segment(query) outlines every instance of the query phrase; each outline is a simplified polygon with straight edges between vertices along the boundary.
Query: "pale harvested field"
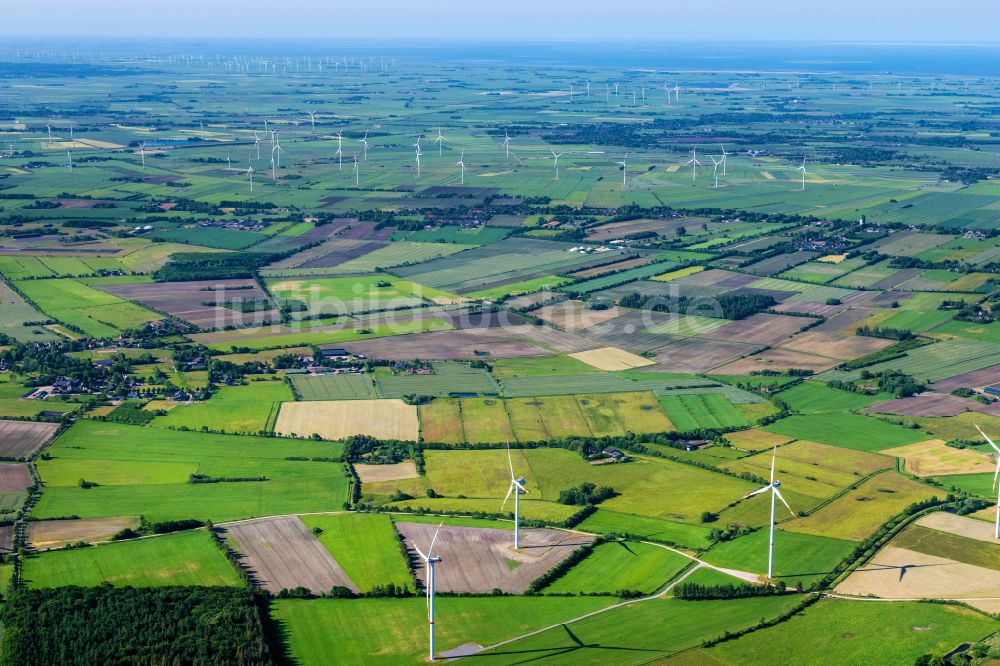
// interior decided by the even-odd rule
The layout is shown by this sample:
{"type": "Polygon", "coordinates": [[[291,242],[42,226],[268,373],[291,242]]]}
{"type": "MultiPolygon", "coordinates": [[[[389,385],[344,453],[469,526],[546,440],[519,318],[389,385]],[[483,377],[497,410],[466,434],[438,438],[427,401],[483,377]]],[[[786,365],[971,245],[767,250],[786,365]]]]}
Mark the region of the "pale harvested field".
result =
{"type": "Polygon", "coordinates": [[[715,373],[725,375],[746,375],[754,371],[767,370],[782,371],[790,368],[805,369],[818,373],[838,365],[839,361],[830,358],[781,349],[770,349],[759,354],[734,361],[714,370],[715,373]]]}
{"type": "Polygon", "coordinates": [[[781,345],[784,349],[829,357],[841,360],[850,360],[863,356],[893,344],[891,340],[862,336],[840,334],[820,331],[811,330],[806,332],[796,335],[781,345]]]}
{"type": "MultiPolygon", "coordinates": [[[[989,543],[996,543],[994,524],[975,519],[946,512],[936,512],[927,515],[918,520],[916,524],[927,528],[989,543]]],[[[995,517],[996,507],[989,507],[995,517]]],[[[997,594],[1000,596],[1000,589],[997,594]]]]}
{"type": "Polygon", "coordinates": [[[58,548],[82,541],[89,543],[108,541],[113,535],[126,528],[133,528],[138,525],[139,519],[133,516],[88,519],[32,521],[27,523],[27,540],[30,547],[37,550],[58,548]]]}
{"type": "Polygon", "coordinates": [[[1000,597],[1000,572],[947,559],[890,546],[881,551],[866,565],[853,573],[836,588],[838,593],[858,595],[872,595],[889,599],[932,598],[955,599],[990,597],[1000,597]]]}
{"type": "Polygon", "coordinates": [[[673,342],[656,349],[654,358],[660,366],[656,369],[671,372],[692,373],[704,372],[759,350],[762,347],[732,342],[709,340],[698,338],[673,338],[673,342]]]}
{"type": "Polygon", "coordinates": [[[547,322],[569,331],[575,331],[587,328],[607,321],[630,312],[630,310],[613,306],[603,310],[595,310],[586,308],[582,301],[570,300],[540,308],[533,313],[547,322]]]}
{"type": "Polygon", "coordinates": [[[598,369],[606,371],[617,371],[655,365],[656,361],[632,353],[615,347],[605,347],[596,349],[567,355],[598,369]]]}
{"type": "MultiPolygon", "coordinates": [[[[443,564],[436,569],[435,586],[437,591],[486,593],[497,588],[509,593],[523,593],[532,581],[570,555],[576,548],[593,541],[591,536],[551,529],[522,529],[521,534],[521,550],[513,551],[513,530],[443,526],[432,554],[443,557],[443,564]]],[[[417,575],[422,583],[426,583],[426,574],[423,562],[412,545],[418,544],[425,553],[438,526],[431,524],[397,523],[396,528],[404,538],[408,549],[412,552],[417,575]]]]}
{"type": "Polygon", "coordinates": [[[283,516],[228,524],[224,526],[227,533],[238,543],[243,563],[248,566],[258,584],[273,593],[302,586],[317,594],[328,593],[333,586],[343,586],[355,591],[359,590],[325,548],[307,528],[297,516],[283,516]]]}
{"type": "Polygon", "coordinates": [[[338,440],[353,435],[369,435],[377,438],[414,441],[418,440],[419,426],[416,406],[405,404],[401,399],[384,399],[380,400],[353,400],[331,401],[283,402],[274,430],[284,435],[310,436],[315,433],[328,440],[338,440]]]}
{"type": "Polygon", "coordinates": [[[932,439],[926,441],[884,450],[880,453],[903,458],[905,462],[905,469],[914,475],[922,477],[955,474],[992,473],[995,469],[995,463],[987,455],[971,449],[958,449],[947,446],[943,440],[932,439]]]}
{"type": "Polygon", "coordinates": [[[364,464],[356,464],[354,466],[359,478],[362,483],[373,483],[418,478],[419,476],[414,462],[410,461],[405,461],[397,464],[384,464],[380,465],[364,464]]]}
{"type": "Polygon", "coordinates": [[[742,450],[753,451],[760,451],[770,449],[776,446],[788,443],[795,440],[790,437],[757,429],[751,429],[747,430],[726,433],[724,436],[734,447],[742,450]]]}
{"type": "Polygon", "coordinates": [[[54,423],[37,423],[25,421],[18,421],[0,420],[0,456],[20,458],[29,456],[37,450],[47,441],[51,438],[60,426],[54,423]]]}

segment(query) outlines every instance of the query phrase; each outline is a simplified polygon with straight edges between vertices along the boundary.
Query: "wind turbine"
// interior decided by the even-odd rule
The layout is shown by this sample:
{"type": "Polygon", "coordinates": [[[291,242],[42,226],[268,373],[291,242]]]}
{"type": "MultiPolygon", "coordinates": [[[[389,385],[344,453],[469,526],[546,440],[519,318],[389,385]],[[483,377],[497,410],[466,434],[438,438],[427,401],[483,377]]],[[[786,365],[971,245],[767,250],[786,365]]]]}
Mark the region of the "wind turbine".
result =
{"type": "Polygon", "coordinates": [[[48,143],[52,143],[52,138],[51,125],[47,123],[46,128],[47,126],[48,138],[48,143]]]}
{"type": "Polygon", "coordinates": [[[254,131],[254,135],[255,139],[254,143],[254,147],[256,151],[256,159],[259,160],[260,158],[260,150],[259,146],[260,142],[259,137],[257,131],[254,131]]]}
{"type": "Polygon", "coordinates": [[[462,151],[460,160],[455,164],[461,167],[461,184],[464,185],[464,172],[465,168],[464,159],[464,148],[462,151]]]}
{"type": "Polygon", "coordinates": [[[801,185],[801,190],[805,190],[806,175],[807,171],[805,165],[806,161],[804,156],[802,163],[796,170],[800,170],[802,174],[801,185]]]}
{"type": "Polygon", "coordinates": [[[606,102],[609,102],[610,98],[610,85],[606,83],[606,102]]]}
{"type": "Polygon", "coordinates": [[[729,153],[727,152],[722,144],[720,144],[720,148],[722,152],[722,159],[723,175],[726,175],[727,160],[729,153]]]}
{"type": "Polygon", "coordinates": [[[363,157],[364,161],[367,161],[368,144],[367,139],[368,134],[368,130],[366,130],[363,138],[361,142],[363,149],[363,157]]]}
{"type": "Polygon", "coordinates": [[[717,161],[714,157],[711,157],[714,167],[715,188],[718,188],[718,179],[719,175],[718,173],[718,169],[720,165],[724,164],[724,158],[717,161]]]}
{"type": "Polygon", "coordinates": [[[680,91],[679,84],[675,84],[674,90],[675,96],[675,100],[679,105],[679,93],[680,91]]]}
{"type": "Polygon", "coordinates": [[[513,492],[514,496],[514,549],[519,551],[519,496],[528,492],[524,486],[524,478],[517,478],[514,472],[509,444],[508,442],[507,447],[507,452],[511,479],[508,492],[501,506],[501,512],[513,492]]]}
{"type": "Polygon", "coordinates": [[[435,532],[435,534],[425,555],[414,542],[413,546],[425,564],[427,575],[427,582],[425,586],[426,596],[426,605],[428,617],[429,631],[429,661],[435,661],[435,648],[434,644],[435,628],[434,602],[435,586],[435,566],[442,561],[442,557],[433,557],[433,548],[436,542],[440,530],[443,525],[443,520],[435,532]]]}
{"type": "Polygon", "coordinates": [[[146,142],[142,142],[139,147],[140,147],[140,152],[142,164],[142,168],[144,171],[145,167],[145,156],[144,151],[146,144],[146,142]]]}
{"type": "Polygon", "coordinates": [[[247,171],[247,172],[249,179],[250,191],[252,194],[253,190],[253,168],[254,167],[250,166],[247,171]]]}
{"type": "Polygon", "coordinates": [[[555,151],[550,149],[554,158],[555,180],[559,180],[559,175],[558,162],[559,158],[565,153],[556,154],[555,151]]]}
{"type": "Polygon", "coordinates": [[[419,136],[416,143],[412,145],[415,149],[415,160],[417,172],[417,177],[419,180],[421,173],[421,165],[420,158],[422,154],[419,143],[419,136]]]}
{"type": "Polygon", "coordinates": [[[338,158],[338,162],[339,170],[343,171],[342,170],[342,158],[343,154],[342,147],[342,132],[338,130],[337,134],[338,144],[338,149],[336,155],[338,158]]]}
{"type": "MultiPolygon", "coordinates": [[[[997,465],[994,477],[993,488],[997,490],[998,484],[998,479],[1000,479],[1000,447],[991,440],[978,426],[975,427],[997,453],[997,465]]],[[[998,491],[998,499],[997,514],[995,532],[995,538],[1000,540],[1000,491],[998,491]]]]}
{"type": "Polygon", "coordinates": [[[315,133],[315,112],[313,111],[309,111],[307,112],[311,119],[312,131],[312,133],[315,133]]]}
{"type": "Polygon", "coordinates": [[[505,148],[506,152],[506,158],[509,159],[510,152],[509,150],[510,142],[510,138],[506,129],[505,132],[505,139],[503,143],[503,147],[505,148]]]}
{"type": "Polygon", "coordinates": [[[68,161],[68,167],[71,172],[73,168],[72,155],[72,151],[68,149],[67,151],[68,161]]]}
{"type": "Polygon", "coordinates": [[[788,504],[781,494],[779,490],[781,483],[775,480],[775,463],[777,446],[775,446],[772,459],[770,482],[768,485],[753,492],[742,499],[747,499],[751,497],[765,492],[771,490],[771,508],[770,529],[769,548],[768,571],[768,579],[773,578],[773,564],[774,542],[776,497],[787,507],[793,517],[797,517],[795,513],[788,504]]]}
{"type": "Polygon", "coordinates": [[[441,133],[441,129],[439,126],[438,131],[438,135],[435,141],[438,145],[439,149],[439,158],[442,154],[443,141],[446,139],[441,133]]]}
{"type": "Polygon", "coordinates": [[[622,167],[623,177],[623,190],[626,186],[627,182],[627,168],[626,170],[627,163],[627,159],[628,155],[626,152],[624,159],[620,162],[615,162],[622,167]]]}
{"type": "Polygon", "coordinates": [[[701,166],[703,164],[697,160],[696,151],[696,147],[692,151],[692,159],[685,163],[686,165],[689,164],[692,166],[692,181],[696,180],[697,166],[701,166]]]}
{"type": "Polygon", "coordinates": [[[357,154],[355,153],[353,154],[354,164],[353,169],[356,181],[356,187],[359,187],[359,164],[357,158],[357,154]]]}

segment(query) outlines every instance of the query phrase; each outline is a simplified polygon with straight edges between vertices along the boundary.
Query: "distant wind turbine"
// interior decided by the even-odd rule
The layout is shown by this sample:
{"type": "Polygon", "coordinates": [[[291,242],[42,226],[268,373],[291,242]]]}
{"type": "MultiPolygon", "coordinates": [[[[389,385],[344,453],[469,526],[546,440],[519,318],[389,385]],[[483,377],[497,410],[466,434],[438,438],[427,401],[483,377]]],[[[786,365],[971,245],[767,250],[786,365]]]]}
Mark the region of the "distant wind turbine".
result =
{"type": "Polygon", "coordinates": [[[505,149],[506,153],[506,158],[509,159],[510,153],[510,138],[508,133],[505,129],[505,138],[503,144],[502,144],[505,149]]]}
{"type": "Polygon", "coordinates": [[[807,171],[805,165],[806,161],[804,156],[802,163],[796,170],[801,171],[802,176],[801,181],[801,190],[805,191],[806,177],[807,171]]]}
{"type": "Polygon", "coordinates": [[[1000,540],[1000,490],[998,490],[998,479],[1000,479],[1000,447],[989,438],[977,424],[976,428],[980,433],[997,453],[997,464],[993,484],[993,489],[998,491],[996,524],[995,531],[995,538],[1000,540]]]}
{"type": "Polygon", "coordinates": [[[253,191],[253,168],[254,167],[250,166],[247,171],[247,172],[249,179],[250,192],[252,193],[253,191]]]}
{"type": "Polygon", "coordinates": [[[435,661],[435,619],[434,606],[435,584],[435,566],[442,561],[442,558],[433,556],[433,549],[444,521],[435,530],[434,536],[425,554],[414,542],[413,546],[425,564],[427,576],[427,582],[425,586],[426,596],[426,605],[429,628],[429,661],[435,661]]]}
{"type": "Polygon", "coordinates": [[[140,151],[142,166],[143,171],[145,168],[145,154],[144,150],[146,145],[146,142],[142,142],[139,147],[140,147],[140,151]]]}
{"type": "Polygon", "coordinates": [[[359,165],[356,152],[353,155],[354,166],[353,164],[353,169],[356,181],[356,187],[359,187],[359,165]]]}
{"type": "Polygon", "coordinates": [[[439,149],[439,158],[442,154],[443,143],[445,139],[441,132],[441,128],[439,126],[438,130],[438,134],[435,141],[438,145],[439,149]]]}
{"type": "Polygon", "coordinates": [[[622,167],[623,177],[623,190],[627,183],[627,159],[628,155],[626,152],[624,159],[620,162],[615,162],[622,167]]]}
{"type": "Polygon", "coordinates": [[[464,158],[464,148],[462,151],[460,160],[455,164],[460,166],[461,172],[461,184],[464,185],[464,173],[465,169],[464,158]]]}
{"type": "Polygon", "coordinates": [[[555,180],[559,180],[559,173],[558,160],[564,153],[555,154],[555,151],[550,149],[554,158],[555,180]]]}
{"type": "Polygon", "coordinates": [[[342,172],[342,159],[343,155],[342,146],[342,132],[338,131],[337,133],[338,147],[336,154],[338,158],[338,167],[342,172]]]}
{"type": "Polygon", "coordinates": [[[696,147],[692,151],[692,159],[684,164],[692,166],[692,181],[696,180],[697,167],[703,165],[697,158],[696,147]]]}
{"type": "Polygon", "coordinates": [[[421,151],[418,137],[416,143],[412,145],[415,149],[415,160],[417,172],[417,177],[419,180],[421,173],[421,163],[420,158],[422,154],[421,151]]]}
{"type": "Polygon", "coordinates": [[[780,499],[792,515],[794,519],[797,516],[780,493],[780,481],[775,480],[775,463],[777,446],[775,446],[772,458],[770,481],[768,485],[753,492],[743,498],[743,500],[770,490],[771,496],[770,538],[769,539],[768,578],[773,578],[774,533],[775,529],[775,519],[776,499],[780,499]]]}
{"type": "Polygon", "coordinates": [[[727,160],[729,154],[721,143],[720,148],[722,152],[722,159],[723,175],[726,175],[727,160]]]}
{"type": "Polygon", "coordinates": [[[713,164],[714,170],[715,188],[718,188],[718,178],[719,176],[718,169],[720,165],[724,164],[724,159],[717,160],[713,157],[711,157],[713,164]]]}
{"type": "Polygon", "coordinates": [[[524,486],[524,478],[519,478],[515,476],[509,444],[508,442],[507,447],[507,453],[511,478],[508,491],[501,506],[501,514],[506,503],[512,494],[514,494],[514,549],[518,551],[520,547],[519,532],[519,496],[528,492],[524,486]]]}
{"type": "Polygon", "coordinates": [[[364,136],[361,141],[363,149],[363,161],[367,161],[368,144],[367,139],[368,134],[368,130],[366,130],[364,136]]]}
{"type": "Polygon", "coordinates": [[[308,115],[310,116],[312,129],[312,133],[315,133],[315,112],[313,111],[307,111],[308,115]]]}

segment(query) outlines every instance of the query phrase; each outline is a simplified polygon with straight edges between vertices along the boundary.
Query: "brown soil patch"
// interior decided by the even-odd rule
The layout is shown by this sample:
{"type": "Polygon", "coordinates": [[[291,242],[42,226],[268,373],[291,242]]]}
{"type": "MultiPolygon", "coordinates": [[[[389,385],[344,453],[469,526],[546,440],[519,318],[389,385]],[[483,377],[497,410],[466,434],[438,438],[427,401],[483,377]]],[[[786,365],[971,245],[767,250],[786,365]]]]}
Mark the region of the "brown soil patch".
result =
{"type": "Polygon", "coordinates": [[[811,330],[794,336],[781,346],[785,349],[830,357],[841,360],[851,360],[881,349],[892,344],[891,340],[861,336],[851,336],[834,333],[811,330]]]}
{"type": "Polygon", "coordinates": [[[715,373],[725,375],[747,375],[754,371],[767,370],[784,371],[790,368],[807,369],[818,373],[838,365],[838,361],[834,359],[782,349],[770,349],[759,354],[738,360],[716,369],[715,373]]]}
{"type": "Polygon", "coordinates": [[[554,325],[570,331],[575,331],[599,324],[627,313],[629,310],[613,306],[605,310],[593,310],[586,307],[582,301],[572,300],[540,308],[533,313],[540,318],[554,325]]]}
{"type": "Polygon", "coordinates": [[[26,466],[21,464],[0,464],[0,493],[17,493],[22,492],[32,485],[32,480],[26,466]]]}
{"type": "Polygon", "coordinates": [[[867,412],[911,416],[952,416],[967,411],[981,411],[976,407],[984,407],[981,402],[950,395],[928,393],[916,396],[891,400],[872,405],[861,411],[867,412]]]}
{"type": "Polygon", "coordinates": [[[307,528],[297,516],[278,517],[259,519],[225,525],[226,532],[235,539],[243,556],[243,563],[248,566],[258,584],[274,594],[284,589],[304,587],[318,594],[328,593],[333,586],[343,586],[358,592],[356,586],[330,554],[307,528]]]}
{"type": "Polygon", "coordinates": [[[362,483],[373,483],[418,478],[419,476],[414,462],[410,461],[405,461],[397,464],[384,464],[380,465],[364,464],[357,464],[354,466],[359,478],[362,483]]]}
{"type": "Polygon", "coordinates": [[[88,519],[34,521],[27,523],[27,540],[30,547],[37,550],[60,548],[70,544],[80,542],[95,543],[109,540],[115,534],[123,529],[138,526],[138,517],[124,516],[119,517],[88,519]]]}
{"type": "Polygon", "coordinates": [[[794,317],[764,313],[759,313],[742,320],[736,321],[706,333],[702,337],[713,339],[768,345],[774,344],[788,338],[810,322],[800,317],[794,317]]]}
{"type": "MultiPolygon", "coordinates": [[[[579,547],[591,542],[593,537],[576,533],[550,529],[525,529],[521,531],[521,551],[513,550],[513,530],[443,526],[440,531],[433,554],[444,559],[435,572],[436,590],[440,592],[468,592],[485,593],[497,588],[509,593],[523,593],[531,582],[563,560],[579,547]]],[[[425,553],[438,526],[431,524],[397,523],[396,527],[405,540],[408,549],[413,553],[417,576],[422,584],[426,582],[425,566],[413,546],[416,542],[425,553]]]]}

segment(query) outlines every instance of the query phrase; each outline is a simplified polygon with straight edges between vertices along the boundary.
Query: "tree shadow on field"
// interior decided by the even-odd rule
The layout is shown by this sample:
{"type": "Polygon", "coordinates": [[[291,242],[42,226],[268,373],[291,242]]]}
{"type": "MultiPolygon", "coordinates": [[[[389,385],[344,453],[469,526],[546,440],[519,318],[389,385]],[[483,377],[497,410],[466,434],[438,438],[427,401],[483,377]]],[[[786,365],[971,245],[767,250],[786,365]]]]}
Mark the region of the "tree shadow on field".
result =
{"type": "Polygon", "coordinates": [[[270,600],[262,595],[255,595],[262,626],[264,639],[269,647],[273,663],[277,666],[294,666],[296,663],[292,656],[287,630],[284,624],[272,617],[270,610],[270,600]]]}
{"type": "Polygon", "coordinates": [[[486,654],[471,655],[465,658],[484,658],[515,655],[525,655],[524,659],[510,663],[529,663],[534,661],[547,659],[573,653],[582,650],[604,650],[638,652],[660,653],[659,650],[652,649],[603,645],[599,643],[585,643],[565,624],[559,625],[565,632],[569,644],[556,647],[527,650],[501,650],[486,654]]]}

